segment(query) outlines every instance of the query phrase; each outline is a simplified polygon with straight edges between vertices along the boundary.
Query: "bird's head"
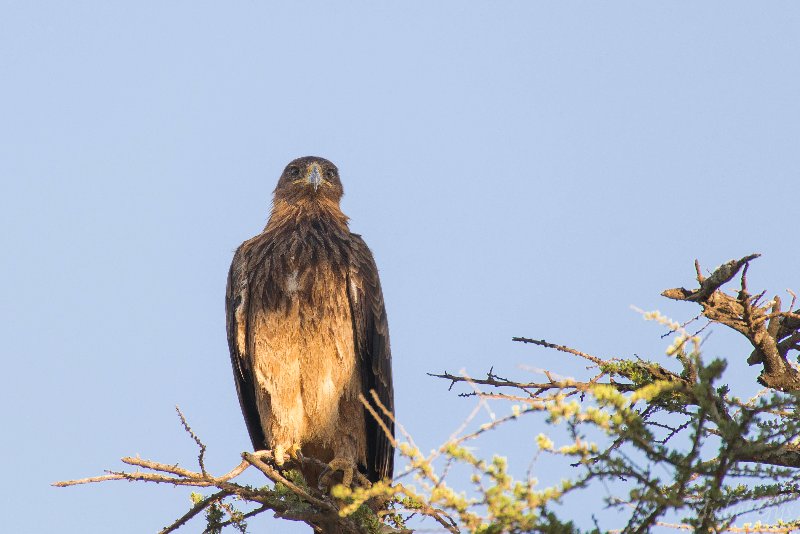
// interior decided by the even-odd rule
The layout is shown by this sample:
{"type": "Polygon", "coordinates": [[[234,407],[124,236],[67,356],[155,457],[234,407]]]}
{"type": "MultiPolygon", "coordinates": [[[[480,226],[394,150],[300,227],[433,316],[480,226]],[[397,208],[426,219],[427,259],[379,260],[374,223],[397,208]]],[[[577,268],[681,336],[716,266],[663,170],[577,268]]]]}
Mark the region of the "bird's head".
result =
{"type": "Polygon", "coordinates": [[[275,198],[294,204],[305,201],[324,201],[338,203],[343,194],[343,188],[339,176],[337,167],[331,162],[321,157],[308,156],[293,160],[285,168],[279,180],[275,190],[275,198]]]}

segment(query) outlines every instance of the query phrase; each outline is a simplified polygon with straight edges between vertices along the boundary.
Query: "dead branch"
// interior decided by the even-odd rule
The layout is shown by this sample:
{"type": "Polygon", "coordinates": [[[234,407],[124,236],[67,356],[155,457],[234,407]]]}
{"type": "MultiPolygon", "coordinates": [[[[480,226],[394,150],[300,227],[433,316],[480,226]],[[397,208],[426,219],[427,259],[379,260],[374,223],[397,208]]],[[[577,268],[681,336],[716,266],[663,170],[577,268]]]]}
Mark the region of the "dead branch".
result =
{"type": "Polygon", "coordinates": [[[175,408],[184,429],[195,442],[199,448],[198,463],[202,473],[206,474],[204,459],[206,451],[206,446],[193,431],[189,425],[184,415],[176,404],[175,408]]]}
{"type": "Polygon", "coordinates": [[[689,290],[682,287],[665,290],[661,295],[674,300],[697,302],[702,308],[702,314],[710,320],[732,328],[746,337],[754,349],[746,361],[751,365],[762,364],[763,369],[757,381],[763,385],[781,391],[800,391],[800,373],[788,360],[788,351],[800,349],[800,318],[795,310],[781,311],[781,300],[777,296],[767,303],[761,303],[762,294],[752,295],[747,288],[747,266],[759,254],[753,254],[737,260],[732,260],[717,268],[709,278],[703,278],[699,273],[699,266],[697,262],[699,289],[689,290]],[[741,269],[741,288],[735,296],[722,292],[721,286],[733,279],[741,269]]]}

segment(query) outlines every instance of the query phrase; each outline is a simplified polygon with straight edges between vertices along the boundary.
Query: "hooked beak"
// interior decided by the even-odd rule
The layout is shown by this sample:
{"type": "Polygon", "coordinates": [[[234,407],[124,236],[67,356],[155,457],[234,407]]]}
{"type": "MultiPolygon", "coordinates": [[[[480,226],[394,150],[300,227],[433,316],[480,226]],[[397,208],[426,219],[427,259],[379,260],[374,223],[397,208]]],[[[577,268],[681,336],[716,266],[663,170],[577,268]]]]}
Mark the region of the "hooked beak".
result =
{"type": "Polygon", "coordinates": [[[306,177],[308,183],[313,186],[315,193],[319,186],[323,181],[321,169],[318,164],[314,163],[310,167],[306,177]]]}

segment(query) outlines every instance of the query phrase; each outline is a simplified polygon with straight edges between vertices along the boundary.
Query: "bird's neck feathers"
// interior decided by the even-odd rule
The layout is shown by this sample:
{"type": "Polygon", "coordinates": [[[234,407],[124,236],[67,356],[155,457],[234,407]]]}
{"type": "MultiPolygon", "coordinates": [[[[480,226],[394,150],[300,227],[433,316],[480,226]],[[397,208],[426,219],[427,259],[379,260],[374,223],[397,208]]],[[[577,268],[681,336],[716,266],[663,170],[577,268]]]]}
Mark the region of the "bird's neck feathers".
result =
{"type": "Polygon", "coordinates": [[[279,198],[274,199],[271,213],[264,232],[273,232],[302,225],[310,224],[314,226],[323,225],[333,231],[349,234],[348,218],[341,210],[338,201],[322,197],[318,198],[302,199],[298,201],[289,201],[279,198]]]}

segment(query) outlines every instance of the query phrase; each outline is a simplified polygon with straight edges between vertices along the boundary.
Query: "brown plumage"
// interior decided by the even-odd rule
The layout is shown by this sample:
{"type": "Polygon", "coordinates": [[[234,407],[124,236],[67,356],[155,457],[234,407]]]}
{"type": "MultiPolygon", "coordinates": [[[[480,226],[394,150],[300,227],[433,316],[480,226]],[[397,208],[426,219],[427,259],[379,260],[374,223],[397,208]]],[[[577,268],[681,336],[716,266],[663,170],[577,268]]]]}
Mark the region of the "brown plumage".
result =
{"type": "MultiPolygon", "coordinates": [[[[393,392],[387,319],[377,269],[372,254],[360,236],[349,232],[347,221],[339,206],[343,191],[336,166],[323,158],[303,157],[289,163],[276,185],[272,210],[264,232],[243,243],[235,253],[228,277],[226,300],[228,342],[240,403],[254,449],[295,452],[329,463],[337,469],[355,468],[373,482],[393,475],[393,451],[390,441],[357,398],[360,393],[369,399],[369,390],[375,390],[384,406],[393,411],[393,392]]],[[[314,471],[303,471],[308,479],[314,471]]]]}

